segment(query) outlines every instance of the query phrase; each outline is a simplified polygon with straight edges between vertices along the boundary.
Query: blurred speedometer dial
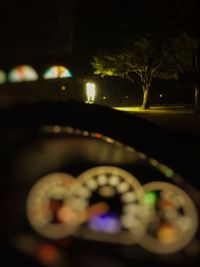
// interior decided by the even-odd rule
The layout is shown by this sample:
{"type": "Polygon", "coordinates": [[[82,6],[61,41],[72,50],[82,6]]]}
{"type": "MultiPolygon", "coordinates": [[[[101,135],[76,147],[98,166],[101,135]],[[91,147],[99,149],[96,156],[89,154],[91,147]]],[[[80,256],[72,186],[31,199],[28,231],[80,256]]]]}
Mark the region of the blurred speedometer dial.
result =
{"type": "Polygon", "coordinates": [[[30,223],[35,230],[42,235],[46,237],[53,238],[62,238],[72,233],[75,229],[77,225],[77,219],[76,215],[67,203],[70,196],[71,186],[74,181],[74,179],[71,175],[63,173],[52,173],[40,179],[33,187],[30,192],[28,196],[27,203],[27,213],[28,219],[30,223]]]}
{"type": "Polygon", "coordinates": [[[190,198],[184,191],[172,184],[163,182],[152,182],[145,185],[144,186],[145,193],[143,199],[143,203],[145,207],[147,218],[149,222],[146,233],[140,244],[146,249],[152,252],[159,253],[173,253],[182,249],[187,246],[194,236],[197,230],[198,224],[197,212],[192,200],[190,198]]]}
{"type": "Polygon", "coordinates": [[[136,178],[131,174],[117,167],[103,166],[90,169],[83,173],[77,178],[77,182],[73,188],[73,197],[71,201],[74,210],[79,213],[82,218],[82,224],[77,234],[82,237],[109,242],[114,242],[126,244],[132,244],[139,241],[143,236],[145,229],[145,223],[142,205],[140,201],[143,191],[142,187],[136,178]]]}

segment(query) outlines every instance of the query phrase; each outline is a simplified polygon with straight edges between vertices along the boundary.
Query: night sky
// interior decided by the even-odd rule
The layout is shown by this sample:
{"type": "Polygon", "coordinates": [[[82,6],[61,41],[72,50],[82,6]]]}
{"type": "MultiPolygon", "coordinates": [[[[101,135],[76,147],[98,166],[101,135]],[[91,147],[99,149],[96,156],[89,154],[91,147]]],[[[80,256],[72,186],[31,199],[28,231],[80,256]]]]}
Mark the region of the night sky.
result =
{"type": "MultiPolygon", "coordinates": [[[[98,31],[108,34],[127,21],[137,25],[137,20],[138,16],[144,18],[145,22],[142,26],[148,25],[154,16],[159,16],[162,20],[162,12],[166,11],[161,9],[163,0],[145,0],[135,1],[121,0],[117,1],[111,0],[103,0],[99,1],[91,0],[74,0],[76,1],[58,0],[54,1],[48,0],[35,1],[19,0],[7,0],[1,1],[0,10],[0,67],[9,67],[20,63],[27,62],[35,64],[51,61],[69,60],[72,51],[76,63],[80,58],[80,62],[87,62],[98,46],[98,31]]],[[[194,36],[200,37],[200,17],[199,15],[200,5],[198,0],[167,0],[173,7],[174,12],[177,16],[181,16],[181,26],[194,36]]]]}
{"type": "Polygon", "coordinates": [[[138,1],[130,0],[120,0],[116,1],[112,0],[105,0],[97,1],[87,0],[83,1],[79,0],[79,9],[77,10],[76,25],[77,25],[74,45],[77,58],[77,65],[83,68],[80,63],[87,65],[91,60],[91,55],[95,55],[98,48],[102,46],[114,47],[116,43],[112,43],[109,37],[117,31],[123,28],[123,36],[134,35],[133,32],[144,31],[150,27],[150,25],[154,32],[159,27],[159,23],[163,21],[164,17],[172,23],[172,16],[176,21],[176,22],[181,29],[188,32],[193,37],[200,40],[200,18],[199,14],[200,6],[200,0],[142,0],[138,1]],[[124,30],[126,23],[131,23],[131,29],[124,30]],[[156,17],[158,23],[152,24],[156,17]],[[165,10],[169,9],[169,15],[165,10]]]}
{"type": "Polygon", "coordinates": [[[74,18],[74,14],[69,1],[64,1],[60,0],[52,1],[43,0],[39,1],[15,0],[7,0],[0,4],[0,30],[1,34],[0,51],[0,65],[9,65],[21,63],[25,61],[34,62],[43,60],[48,62],[48,58],[51,60],[58,60],[62,57],[71,53],[72,49],[72,30],[74,18]]]}

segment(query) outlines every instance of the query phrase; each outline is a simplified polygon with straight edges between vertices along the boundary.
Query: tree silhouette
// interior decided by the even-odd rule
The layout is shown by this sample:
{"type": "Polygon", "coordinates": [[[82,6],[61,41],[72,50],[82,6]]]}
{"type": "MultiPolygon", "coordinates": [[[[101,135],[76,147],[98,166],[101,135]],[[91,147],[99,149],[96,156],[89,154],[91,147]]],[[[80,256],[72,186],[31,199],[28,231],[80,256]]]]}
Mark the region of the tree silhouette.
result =
{"type": "Polygon", "coordinates": [[[131,39],[127,40],[118,48],[110,50],[101,49],[97,55],[93,59],[92,65],[95,70],[94,73],[102,77],[109,76],[116,76],[127,79],[134,84],[137,75],[140,80],[143,93],[143,100],[142,107],[146,110],[149,106],[149,95],[152,79],[155,77],[166,79],[178,79],[180,74],[189,72],[193,67],[193,54],[198,43],[186,33],[181,31],[180,31],[178,35],[173,37],[166,34],[154,36],[151,34],[144,34],[133,40],[131,39]]]}

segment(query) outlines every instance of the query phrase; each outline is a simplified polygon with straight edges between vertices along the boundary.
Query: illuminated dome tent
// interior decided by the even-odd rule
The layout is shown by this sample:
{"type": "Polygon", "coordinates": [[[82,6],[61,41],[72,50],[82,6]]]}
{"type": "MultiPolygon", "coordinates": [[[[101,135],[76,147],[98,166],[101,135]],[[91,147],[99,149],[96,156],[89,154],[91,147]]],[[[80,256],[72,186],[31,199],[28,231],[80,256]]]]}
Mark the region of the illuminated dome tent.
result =
{"type": "Polygon", "coordinates": [[[49,68],[48,68],[44,74],[43,78],[46,79],[53,79],[64,78],[68,78],[72,77],[72,73],[66,68],[63,66],[53,66],[49,68]]]}
{"type": "Polygon", "coordinates": [[[33,81],[38,80],[39,77],[38,76],[37,72],[31,66],[25,65],[21,65],[11,70],[8,76],[8,80],[11,82],[16,82],[33,81]]]}
{"type": "Polygon", "coordinates": [[[6,82],[7,78],[5,72],[2,70],[0,70],[0,84],[4,84],[6,82]]]}

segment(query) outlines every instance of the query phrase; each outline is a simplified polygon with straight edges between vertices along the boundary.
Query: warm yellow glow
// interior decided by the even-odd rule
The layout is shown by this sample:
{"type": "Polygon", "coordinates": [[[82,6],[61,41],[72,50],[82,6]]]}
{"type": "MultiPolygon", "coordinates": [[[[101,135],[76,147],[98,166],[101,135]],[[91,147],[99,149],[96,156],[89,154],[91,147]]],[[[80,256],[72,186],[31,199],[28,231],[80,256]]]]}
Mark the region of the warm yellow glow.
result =
{"type": "Polygon", "coordinates": [[[28,219],[32,227],[40,234],[46,237],[56,239],[65,237],[73,232],[78,223],[76,213],[72,210],[71,206],[66,208],[70,191],[70,187],[74,181],[74,177],[68,174],[64,173],[52,173],[45,176],[38,181],[36,183],[32,188],[28,196],[27,203],[27,213],[28,219]]]}
{"type": "Polygon", "coordinates": [[[86,90],[87,102],[90,103],[94,102],[96,93],[96,86],[95,84],[91,82],[87,82],[86,85],[86,90]]]}
{"type": "Polygon", "coordinates": [[[108,197],[110,198],[114,196],[115,195],[115,191],[113,187],[109,186],[104,186],[99,189],[99,194],[100,196],[108,198],[108,197]]]}
{"type": "Polygon", "coordinates": [[[169,244],[176,241],[178,236],[177,230],[173,225],[167,224],[162,225],[159,229],[158,234],[157,232],[158,238],[162,243],[169,244]]]}
{"type": "Polygon", "coordinates": [[[148,229],[140,244],[142,246],[146,249],[152,252],[159,253],[173,253],[187,247],[192,240],[198,228],[198,214],[195,206],[192,199],[181,189],[173,184],[164,182],[151,182],[144,185],[145,194],[143,198],[143,202],[147,207],[152,206],[148,216],[150,218],[147,229],[148,229]]]}

